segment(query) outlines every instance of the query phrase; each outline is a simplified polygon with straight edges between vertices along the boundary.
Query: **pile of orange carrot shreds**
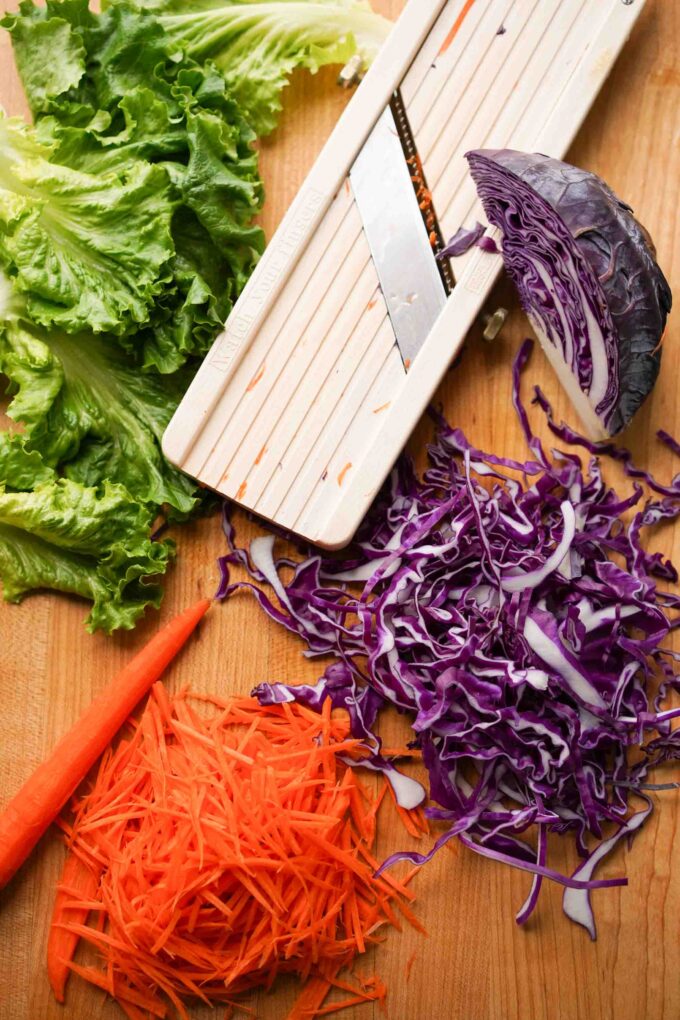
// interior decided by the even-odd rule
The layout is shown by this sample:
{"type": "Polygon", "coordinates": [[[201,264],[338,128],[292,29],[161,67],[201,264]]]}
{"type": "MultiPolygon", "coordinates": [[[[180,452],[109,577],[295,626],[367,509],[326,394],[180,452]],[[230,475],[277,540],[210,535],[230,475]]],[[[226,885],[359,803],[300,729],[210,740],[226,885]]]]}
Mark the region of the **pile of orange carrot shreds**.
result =
{"type": "MultiPolygon", "coordinates": [[[[423,932],[409,905],[414,898],[406,880],[373,876],[379,863],[373,854],[377,810],[386,790],[375,797],[342,758],[362,758],[360,742],[350,738],[348,720],[331,713],[329,700],[320,714],[293,703],[262,708],[253,698],[224,700],[193,696],[185,691],[171,701],[162,685],[156,684],[134,732],[106,754],[90,790],[74,807],[73,822],[64,825],[71,850],[57,899],[48,953],[50,979],[61,1000],[69,969],[116,998],[130,1020],[167,1017],[171,1007],[186,1020],[188,998],[239,1007],[233,996],[261,985],[268,989],[280,973],[295,973],[306,983],[288,1020],[312,1020],[351,1004],[385,1000],[386,988],[375,976],[351,985],[337,976],[371,945],[381,940],[378,931],[385,923],[401,929],[399,915],[423,932]],[[102,968],[82,967],[72,961],[79,937],[97,949],[102,968]],[[351,998],[323,1007],[332,987],[344,989],[351,998]]],[[[410,834],[420,835],[428,826],[421,812],[399,812],[410,834]]]]}

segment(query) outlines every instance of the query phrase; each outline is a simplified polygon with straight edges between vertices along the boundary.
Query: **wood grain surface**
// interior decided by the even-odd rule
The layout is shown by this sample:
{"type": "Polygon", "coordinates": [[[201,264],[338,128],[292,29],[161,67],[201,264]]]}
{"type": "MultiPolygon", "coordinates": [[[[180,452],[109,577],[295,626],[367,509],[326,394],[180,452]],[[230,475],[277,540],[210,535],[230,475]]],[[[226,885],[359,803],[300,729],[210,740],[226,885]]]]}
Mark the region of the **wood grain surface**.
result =
{"type": "MultiPolygon", "coordinates": [[[[440,855],[415,881],[420,914],[430,935],[392,932],[369,963],[389,984],[389,1015],[392,1020],[674,1020],[680,1019],[680,801],[675,793],[658,795],[657,810],[630,852],[622,846],[602,870],[603,875],[627,874],[630,886],[594,894],[599,936],[596,944],[562,915],[560,888],[547,886],[527,930],[518,930],[513,915],[528,891],[528,877],[479,858],[461,848],[440,855]],[[416,959],[407,981],[405,965],[415,951],[416,959]]],[[[179,553],[160,615],[152,613],[135,633],[111,638],[86,635],[83,603],[51,594],[31,596],[19,607],[0,605],[0,800],[7,800],[90,700],[163,619],[217,585],[216,557],[225,549],[218,519],[211,516],[176,531],[179,553]]],[[[637,28],[571,151],[570,160],[599,173],[631,204],[656,240],[660,262],[674,287],[680,292],[680,1],[649,0],[637,28]]],[[[0,898],[0,1020],[113,1020],[123,1015],[115,1004],[75,980],[64,1008],[52,1001],[44,969],[47,925],[64,850],[51,832],[0,898]]],[[[187,682],[204,691],[245,692],[261,680],[315,680],[320,667],[302,659],[300,642],[268,622],[245,594],[214,610],[166,679],[170,687],[187,682]]],[[[508,285],[501,284],[494,298],[514,310],[502,339],[490,346],[473,330],[461,362],[450,371],[438,395],[451,421],[464,428],[478,446],[511,456],[523,454],[522,442],[510,403],[510,361],[528,326],[508,285]]],[[[268,198],[262,225],[271,234],[346,101],[331,70],[314,77],[299,75],[288,90],[282,127],[262,147],[262,167],[268,198]]],[[[680,436],[679,379],[680,314],[671,319],[660,383],[625,439],[639,461],[668,479],[679,467],[657,443],[654,432],[661,426],[680,436]]],[[[13,114],[26,112],[5,32],[0,38],[0,103],[13,114]]],[[[290,982],[250,1000],[260,1020],[280,1020],[293,1000],[296,986],[290,982]]],[[[569,408],[541,354],[535,353],[526,382],[539,382],[564,416],[569,408]]],[[[680,529],[664,527],[655,534],[654,544],[680,562],[680,529]]],[[[403,835],[387,815],[381,830],[381,852],[403,846],[403,835]]],[[[575,856],[557,841],[549,847],[553,865],[568,870],[575,856]]],[[[370,1005],[342,1014],[349,1020],[366,1020],[378,1012],[370,1005]]],[[[410,444],[416,455],[423,447],[429,428],[423,422],[410,444]]],[[[403,0],[375,0],[385,14],[397,16],[403,0]]],[[[240,537],[248,539],[259,529],[238,516],[240,537]]],[[[191,1015],[204,1020],[213,1013],[196,1008],[191,1015]]]]}

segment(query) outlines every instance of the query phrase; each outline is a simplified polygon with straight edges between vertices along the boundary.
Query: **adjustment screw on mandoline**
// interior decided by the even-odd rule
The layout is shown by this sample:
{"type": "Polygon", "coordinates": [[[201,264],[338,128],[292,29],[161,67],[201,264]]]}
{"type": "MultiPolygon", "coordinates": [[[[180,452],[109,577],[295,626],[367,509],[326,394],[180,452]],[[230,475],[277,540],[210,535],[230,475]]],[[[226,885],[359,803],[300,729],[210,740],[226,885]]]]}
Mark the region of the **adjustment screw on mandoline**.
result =
{"type": "Polygon", "coordinates": [[[482,315],[482,319],[483,331],[482,335],[484,340],[491,342],[497,339],[509,315],[509,311],[503,307],[499,307],[495,312],[491,314],[487,313],[482,315]]]}
{"type": "Polygon", "coordinates": [[[356,53],[341,70],[337,80],[337,84],[346,89],[348,89],[359,84],[363,76],[364,64],[362,57],[356,53]]]}

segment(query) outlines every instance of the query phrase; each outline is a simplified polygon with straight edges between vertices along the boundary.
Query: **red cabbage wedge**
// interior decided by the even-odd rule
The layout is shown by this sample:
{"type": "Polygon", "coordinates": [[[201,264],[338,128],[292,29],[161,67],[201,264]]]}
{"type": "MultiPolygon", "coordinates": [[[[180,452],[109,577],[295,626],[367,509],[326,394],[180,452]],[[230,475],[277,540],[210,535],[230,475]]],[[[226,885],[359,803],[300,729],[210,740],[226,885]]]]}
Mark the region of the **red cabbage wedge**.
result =
{"type": "Polygon", "coordinates": [[[625,203],[596,175],[544,155],[507,150],[480,150],[467,153],[470,169],[489,221],[502,230],[502,252],[506,268],[516,286],[523,306],[546,353],[590,435],[597,439],[612,436],[626,427],[655,384],[660,368],[662,339],[672,299],[669,286],[658,264],[653,241],[625,203]]]}

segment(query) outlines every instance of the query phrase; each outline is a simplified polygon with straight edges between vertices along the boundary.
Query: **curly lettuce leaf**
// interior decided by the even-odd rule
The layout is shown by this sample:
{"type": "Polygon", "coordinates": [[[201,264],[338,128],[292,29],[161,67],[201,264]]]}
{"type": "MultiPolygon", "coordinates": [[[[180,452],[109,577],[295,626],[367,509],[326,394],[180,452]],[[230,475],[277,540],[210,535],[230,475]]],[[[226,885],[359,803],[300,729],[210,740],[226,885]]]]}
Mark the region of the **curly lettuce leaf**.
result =
{"type": "Polygon", "coordinates": [[[92,601],[93,605],[87,620],[88,630],[102,629],[109,633],[117,628],[131,629],[148,606],[159,606],[162,588],[147,579],[165,573],[172,553],[171,544],[152,542],[148,537],[152,515],[130,497],[122,487],[109,484],[99,489],[85,487],[65,478],[37,485],[33,491],[10,492],[0,486],[0,574],[5,601],[19,601],[31,590],[50,589],[77,595],[92,601]]]}
{"type": "Polygon", "coordinates": [[[56,477],[54,470],[45,464],[37,451],[27,449],[23,437],[17,434],[0,433],[0,479],[7,489],[18,491],[27,491],[38,485],[53,481],[56,477]]]}
{"type": "MultiPolygon", "coordinates": [[[[0,371],[8,375],[16,396],[9,409],[22,419],[22,432],[0,432],[0,577],[5,600],[17,601],[33,590],[50,589],[77,595],[94,603],[86,624],[91,631],[133,627],[148,605],[158,606],[163,593],[160,585],[147,579],[165,572],[173,552],[173,545],[151,542],[149,535],[157,506],[141,503],[121,485],[104,480],[112,474],[123,474],[123,456],[126,449],[131,457],[156,457],[151,467],[143,460],[128,472],[128,483],[143,485],[156,480],[156,472],[172,472],[160,455],[155,437],[145,436],[143,449],[140,436],[120,435],[127,428],[143,429],[134,412],[126,416],[111,402],[112,418],[96,417],[102,395],[96,391],[104,370],[109,387],[128,384],[141,376],[129,366],[126,374],[113,381],[115,358],[126,359],[123,352],[100,337],[88,336],[101,357],[86,386],[89,362],[78,344],[80,338],[28,326],[21,317],[26,308],[0,272],[0,371]],[[119,429],[108,437],[113,447],[97,464],[93,464],[93,428],[119,429]],[[45,336],[68,352],[65,362],[77,364],[73,378],[45,342],[45,336]],[[59,463],[61,444],[73,443],[72,461],[59,463]],[[114,361],[104,361],[112,353],[114,361]]],[[[193,504],[190,481],[178,475],[179,491],[185,506],[193,504]]],[[[162,431],[165,412],[159,408],[157,428],[162,431]]]]}
{"type": "Polygon", "coordinates": [[[52,97],[63,93],[76,86],[85,71],[85,52],[81,40],[72,31],[69,22],[59,17],[45,17],[43,11],[43,16],[39,21],[27,20],[10,15],[13,31],[17,67],[28,97],[32,112],[36,114],[47,108],[52,97]]]}
{"type": "Polygon", "coordinates": [[[127,349],[141,352],[145,367],[154,367],[165,374],[176,370],[192,355],[202,356],[208,351],[264,249],[264,234],[251,220],[262,205],[262,188],[250,131],[240,120],[232,124],[225,116],[197,107],[186,112],[180,130],[168,115],[168,106],[140,87],[120,101],[126,124],[117,135],[61,125],[49,116],[39,123],[39,131],[57,145],[57,158],[70,165],[86,165],[90,173],[101,173],[141,159],[160,160],[171,180],[176,208],[171,225],[174,254],[170,261],[168,277],[149,314],[148,322],[119,340],[127,349]]]}
{"type": "Polygon", "coordinates": [[[58,330],[45,331],[19,318],[8,322],[0,341],[0,366],[16,393],[7,413],[23,425],[27,449],[37,451],[48,466],[61,468],[66,477],[90,487],[108,480],[125,486],[132,498],[146,505],[170,507],[180,516],[190,513],[196,505],[195,483],[166,463],[160,448],[161,437],[190,379],[185,371],[166,378],[155,373],[144,373],[110,338],[86,334],[70,335],[58,330]]]}
{"type": "Polygon", "coordinates": [[[208,233],[190,209],[182,206],[173,219],[173,234],[176,250],[173,266],[173,285],[156,304],[148,325],[134,339],[134,345],[141,353],[145,369],[154,369],[162,373],[173,373],[179,370],[191,356],[201,356],[207,353],[231,310],[237,292],[238,284],[225,257],[212,241],[208,233]]]}
{"type": "Polygon", "coordinates": [[[190,356],[206,354],[264,249],[264,234],[251,222],[262,205],[263,195],[252,131],[229,92],[223,75],[210,63],[203,66],[182,54],[153,16],[120,4],[101,15],[91,14],[85,0],[53,0],[43,9],[26,0],[17,14],[6,19],[20,66],[29,68],[23,80],[30,95],[32,62],[37,58],[30,34],[55,21],[69,22],[74,48],[81,47],[85,55],[82,74],[72,88],[29,96],[37,116],[36,135],[51,147],[56,161],[91,174],[129,174],[138,162],[160,164],[170,177],[176,210],[171,226],[174,253],[161,291],[157,295],[147,321],[120,337],[126,349],[139,351],[144,365],[166,373],[176,371],[190,356]]]}
{"type": "Polygon", "coordinates": [[[369,65],[392,28],[389,21],[373,12],[367,0],[108,0],[100,16],[88,10],[86,0],[47,0],[45,7],[35,7],[30,0],[22,0],[19,15],[9,14],[3,22],[12,34],[17,61],[34,113],[45,112],[55,100],[63,107],[65,98],[72,104],[71,116],[83,113],[83,106],[107,110],[131,90],[141,85],[162,92],[169,65],[189,56],[202,64],[212,60],[219,67],[242,113],[260,136],[275,128],[282,107],[280,95],[293,69],[306,68],[313,73],[326,64],[342,64],[358,52],[369,65]],[[61,65],[60,72],[46,75],[40,60],[41,45],[47,36],[53,59],[61,65]],[[78,74],[81,48],[85,51],[80,78],[78,74]],[[94,66],[91,55],[96,52],[99,58],[94,66]],[[58,88],[62,78],[68,88],[58,88]]]}
{"type": "Polygon", "coordinates": [[[306,68],[313,73],[326,64],[344,64],[358,51],[369,65],[392,27],[388,20],[374,13],[365,0],[147,0],[141,7],[154,11],[167,34],[198,61],[212,60],[220,68],[242,111],[260,136],[275,129],[282,107],[280,95],[295,68],[306,68]]]}
{"type": "Polygon", "coordinates": [[[30,0],[22,0],[18,11],[6,14],[1,24],[11,33],[15,59],[33,115],[56,111],[66,121],[84,126],[89,112],[109,109],[129,91],[141,85],[155,91],[164,99],[164,65],[178,55],[176,44],[170,44],[163,30],[155,20],[122,6],[114,13],[99,14],[89,9],[88,0],[48,0],[45,5],[36,5],[30,0]],[[70,74],[55,74],[43,65],[44,40],[51,36],[51,54],[63,66],[70,67],[70,74]]]}
{"type": "Polygon", "coordinates": [[[29,315],[36,323],[77,331],[88,327],[94,331],[122,332],[132,324],[146,322],[154,298],[162,290],[165,267],[174,252],[170,229],[173,207],[167,175],[162,168],[138,162],[123,177],[116,174],[87,174],[50,161],[51,149],[37,141],[32,130],[18,120],[0,115],[0,261],[15,288],[26,296],[29,315]]]}

